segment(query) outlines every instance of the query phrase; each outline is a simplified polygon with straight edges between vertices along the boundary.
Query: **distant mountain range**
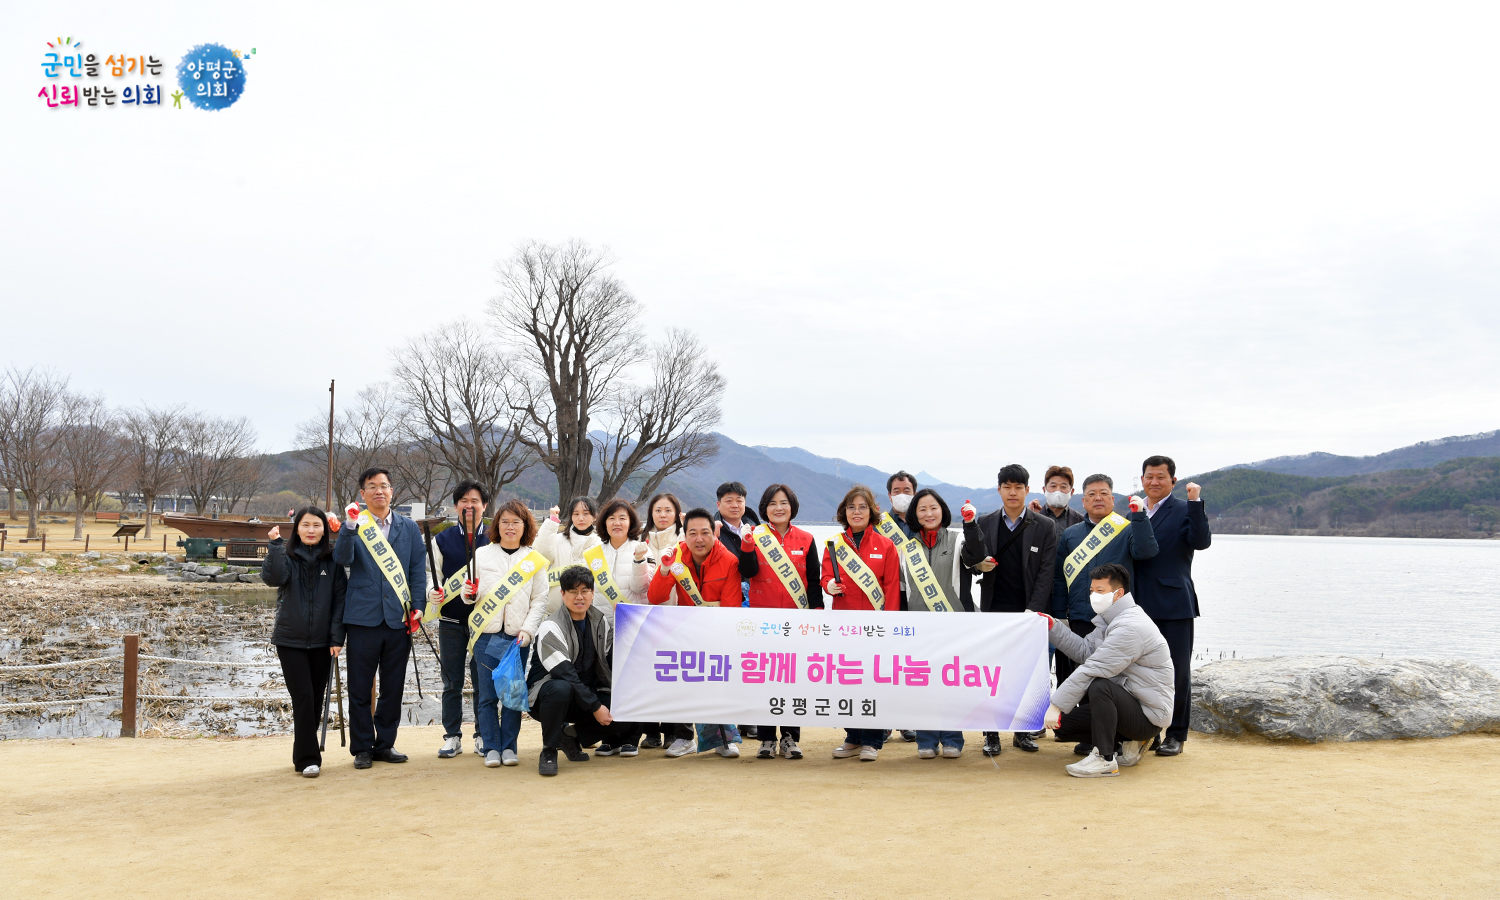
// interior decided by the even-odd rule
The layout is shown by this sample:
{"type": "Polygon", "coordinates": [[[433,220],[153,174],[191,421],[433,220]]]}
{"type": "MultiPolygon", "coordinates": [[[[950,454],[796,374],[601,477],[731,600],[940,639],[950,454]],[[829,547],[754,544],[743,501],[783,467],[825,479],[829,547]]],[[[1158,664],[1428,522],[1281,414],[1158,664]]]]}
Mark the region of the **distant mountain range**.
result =
{"type": "Polygon", "coordinates": [[[1376,455],[1359,457],[1343,456],[1322,452],[1273,458],[1227,468],[1248,468],[1293,475],[1312,477],[1332,477],[1367,474],[1402,469],[1429,468],[1443,462],[1459,458],[1500,456],[1500,430],[1464,436],[1455,436],[1421,442],[1376,455]]]}

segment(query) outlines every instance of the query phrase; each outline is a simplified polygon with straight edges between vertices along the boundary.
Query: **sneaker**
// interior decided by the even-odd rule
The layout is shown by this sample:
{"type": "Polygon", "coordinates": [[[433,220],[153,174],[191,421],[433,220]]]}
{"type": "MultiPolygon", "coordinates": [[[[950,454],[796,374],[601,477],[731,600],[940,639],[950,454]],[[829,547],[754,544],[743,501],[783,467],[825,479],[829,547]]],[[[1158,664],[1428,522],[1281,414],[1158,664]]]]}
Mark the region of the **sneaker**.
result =
{"type": "Polygon", "coordinates": [[[1073,752],[1076,756],[1087,757],[1094,749],[1093,745],[1087,742],[1082,742],[1075,745],[1073,752]]]}
{"type": "Polygon", "coordinates": [[[484,765],[491,768],[502,766],[502,759],[500,751],[488,751],[485,756],[484,765]]]}
{"type": "Polygon", "coordinates": [[[482,757],[486,755],[482,737],[476,734],[473,738],[473,753],[482,757]]]}
{"type": "Polygon", "coordinates": [[[1002,747],[998,732],[984,732],[984,743],[982,751],[985,756],[990,757],[998,756],[1002,754],[1002,747]]]}
{"type": "Polygon", "coordinates": [[[607,743],[601,743],[594,752],[596,756],[604,757],[613,756],[619,754],[619,748],[607,743]]]}
{"type": "Polygon", "coordinates": [[[455,737],[447,737],[442,747],[438,752],[438,757],[444,759],[453,758],[461,752],[461,737],[453,736],[455,737]]]}
{"type": "Polygon", "coordinates": [[[944,746],[942,753],[943,758],[955,759],[960,758],[962,751],[962,747],[944,746]]]}
{"type": "Polygon", "coordinates": [[[738,745],[733,743],[729,743],[716,748],[716,752],[722,757],[727,758],[738,758],[740,754],[738,745]]]}
{"type": "Polygon", "coordinates": [[[636,757],[639,753],[638,746],[631,744],[624,744],[619,749],[618,755],[622,757],[636,757]]]}
{"type": "Polygon", "coordinates": [[[516,751],[506,749],[501,752],[501,764],[508,767],[518,765],[518,757],[516,751]]]}
{"type": "Polygon", "coordinates": [[[776,757],[777,747],[776,742],[772,740],[761,741],[757,757],[761,759],[773,759],[776,757]]]}
{"type": "Polygon", "coordinates": [[[1145,741],[1124,741],[1116,757],[1120,766],[1131,767],[1137,764],[1141,759],[1145,741]]]}
{"type": "Polygon", "coordinates": [[[933,759],[937,757],[937,752],[935,748],[919,748],[917,755],[919,759],[933,759]]]}
{"type": "Polygon", "coordinates": [[[861,762],[870,761],[875,761],[878,757],[878,749],[869,745],[864,745],[859,748],[859,758],[861,762]]]}
{"type": "Polygon", "coordinates": [[[659,749],[664,746],[662,737],[659,735],[648,735],[640,746],[644,749],[659,749]]]}
{"type": "Polygon", "coordinates": [[[320,767],[317,765],[308,765],[299,773],[306,778],[315,778],[319,776],[320,772],[320,767]]]}
{"type": "Polygon", "coordinates": [[[665,756],[672,758],[678,758],[689,754],[692,750],[692,743],[687,739],[675,739],[665,752],[665,756]]]}
{"type": "Polygon", "coordinates": [[[1071,776],[1083,778],[1106,777],[1113,777],[1119,775],[1119,768],[1116,759],[1104,760],[1100,755],[1095,747],[1084,760],[1065,766],[1066,770],[1071,776]]]}
{"type": "Polygon", "coordinates": [[[860,746],[851,743],[845,742],[832,751],[833,758],[837,759],[850,758],[860,754],[860,746]]]}
{"type": "Polygon", "coordinates": [[[540,775],[545,776],[554,776],[558,774],[557,750],[545,748],[539,753],[539,763],[538,770],[540,775]]]}
{"type": "Polygon", "coordinates": [[[794,760],[800,760],[803,756],[802,752],[795,741],[788,735],[784,735],[781,740],[780,747],[780,751],[783,758],[794,760]]]}
{"type": "Polygon", "coordinates": [[[758,730],[757,726],[744,725],[739,728],[742,737],[748,739],[754,739],[758,738],[758,730]]]}
{"type": "Polygon", "coordinates": [[[904,742],[915,742],[917,738],[914,730],[907,729],[903,729],[898,732],[904,742]]]}
{"type": "Polygon", "coordinates": [[[581,762],[590,760],[590,755],[582,750],[577,738],[573,736],[565,734],[560,749],[570,762],[581,762]]]}

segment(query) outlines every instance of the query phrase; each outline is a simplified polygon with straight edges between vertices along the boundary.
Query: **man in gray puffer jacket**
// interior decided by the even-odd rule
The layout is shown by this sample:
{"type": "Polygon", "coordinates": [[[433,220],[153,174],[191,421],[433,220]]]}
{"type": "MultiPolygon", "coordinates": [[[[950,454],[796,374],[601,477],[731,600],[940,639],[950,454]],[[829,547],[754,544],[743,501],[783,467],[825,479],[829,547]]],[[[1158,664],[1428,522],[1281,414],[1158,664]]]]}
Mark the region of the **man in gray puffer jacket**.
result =
{"type": "Polygon", "coordinates": [[[1085,760],[1065,767],[1075,777],[1116,777],[1120,765],[1133,766],[1139,761],[1142,745],[1173,721],[1174,671],[1168,644],[1147,614],[1137,606],[1129,593],[1130,575],[1123,566],[1111,563],[1097,567],[1091,573],[1090,598],[1096,629],[1086,636],[1077,636],[1067,624],[1050,619],[1049,639],[1053,646],[1080,665],[1053,693],[1046,722],[1065,741],[1089,739],[1094,746],[1085,760]]]}

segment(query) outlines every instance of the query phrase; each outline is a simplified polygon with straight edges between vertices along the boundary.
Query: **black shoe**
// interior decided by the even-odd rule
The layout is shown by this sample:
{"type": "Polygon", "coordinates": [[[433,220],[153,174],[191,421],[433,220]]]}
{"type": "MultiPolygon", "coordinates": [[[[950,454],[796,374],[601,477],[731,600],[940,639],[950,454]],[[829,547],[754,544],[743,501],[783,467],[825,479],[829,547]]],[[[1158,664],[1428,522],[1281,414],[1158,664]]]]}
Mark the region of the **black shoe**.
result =
{"type": "Polygon", "coordinates": [[[576,737],[565,734],[560,749],[571,762],[581,762],[590,760],[590,755],[583,751],[576,737]]]}
{"type": "Polygon", "coordinates": [[[1167,757],[1180,755],[1183,751],[1183,746],[1182,742],[1174,738],[1166,737],[1155,751],[1155,755],[1167,757]]]}
{"type": "Polygon", "coordinates": [[[983,755],[990,757],[998,756],[1002,754],[1002,748],[998,732],[984,732],[984,743],[982,751],[983,755]]]}
{"type": "Polygon", "coordinates": [[[1025,735],[1033,740],[1045,738],[1046,730],[1042,729],[1027,733],[1025,735]]]}
{"type": "Polygon", "coordinates": [[[663,738],[659,735],[651,735],[646,737],[644,741],[640,746],[645,749],[659,749],[663,747],[663,738]]]}
{"type": "Polygon", "coordinates": [[[1075,755],[1082,757],[1087,757],[1094,748],[1092,744],[1085,742],[1076,744],[1073,751],[1075,755]]]}
{"type": "Polygon", "coordinates": [[[900,735],[903,741],[908,742],[916,742],[916,734],[915,730],[905,729],[900,730],[900,735]]]}
{"type": "Polygon", "coordinates": [[[1027,752],[1038,752],[1039,748],[1029,733],[1023,732],[1018,732],[1013,734],[1013,746],[1027,752]]]}
{"type": "Polygon", "coordinates": [[[388,763],[404,763],[408,761],[408,756],[400,752],[392,749],[374,751],[372,755],[373,759],[388,763]]]}
{"type": "Polygon", "coordinates": [[[757,726],[742,725],[739,729],[743,739],[758,739],[758,730],[757,726]]]}
{"type": "Polygon", "coordinates": [[[882,743],[889,742],[893,730],[883,730],[882,743]]]}
{"type": "Polygon", "coordinates": [[[619,754],[619,748],[607,743],[601,743],[595,751],[595,755],[602,757],[613,756],[619,754]]]}
{"type": "Polygon", "coordinates": [[[356,754],[354,764],[354,769],[368,769],[372,767],[373,756],[371,752],[366,751],[356,754]]]}
{"type": "Polygon", "coordinates": [[[546,776],[553,776],[558,775],[557,750],[544,748],[540,751],[538,769],[539,775],[546,776]]]}

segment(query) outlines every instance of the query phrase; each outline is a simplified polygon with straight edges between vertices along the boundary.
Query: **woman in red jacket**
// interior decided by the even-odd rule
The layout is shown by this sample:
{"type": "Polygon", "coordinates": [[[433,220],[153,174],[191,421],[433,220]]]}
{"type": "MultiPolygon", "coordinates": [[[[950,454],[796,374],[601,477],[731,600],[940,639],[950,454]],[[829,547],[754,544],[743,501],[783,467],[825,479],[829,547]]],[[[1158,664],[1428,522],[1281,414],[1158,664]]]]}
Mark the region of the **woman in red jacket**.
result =
{"type": "MultiPolygon", "coordinates": [[[[822,564],[822,590],[832,597],[831,608],[835,610],[869,610],[894,611],[899,608],[900,559],[893,543],[870,526],[881,512],[872,490],[862,485],[857,485],[848,492],[839,505],[836,517],[845,528],[842,538],[858,557],[860,563],[875,576],[879,585],[868,595],[824,549],[822,564]]],[[[846,742],[833,751],[834,758],[846,758],[858,755],[861,761],[876,761],[885,733],[879,729],[846,729],[846,742]]]]}
{"type": "MultiPolygon", "coordinates": [[[[748,600],[750,608],[804,608],[823,608],[816,540],[809,532],[791,525],[799,509],[796,493],[786,484],[772,484],[764,490],[757,510],[763,524],[746,531],[742,541],[738,572],[748,580],[748,600]],[[796,599],[785,583],[793,578],[800,589],[796,599]],[[769,537],[770,545],[763,547],[759,540],[763,536],[769,537]]],[[[800,727],[782,725],[779,751],[785,759],[801,759],[800,727]]],[[[774,759],[778,753],[777,725],[757,726],[756,734],[761,741],[758,759],[774,759]]]]}

